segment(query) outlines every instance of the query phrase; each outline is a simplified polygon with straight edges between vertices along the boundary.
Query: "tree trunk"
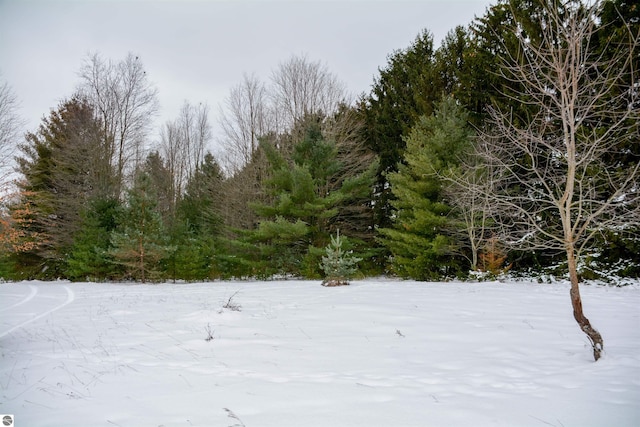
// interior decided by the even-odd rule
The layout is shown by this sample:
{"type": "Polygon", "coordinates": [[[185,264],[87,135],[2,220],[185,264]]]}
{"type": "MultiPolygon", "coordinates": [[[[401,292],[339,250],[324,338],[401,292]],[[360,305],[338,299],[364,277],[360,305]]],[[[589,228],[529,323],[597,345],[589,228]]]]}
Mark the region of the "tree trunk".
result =
{"type": "Polygon", "coordinates": [[[571,284],[570,293],[574,317],[581,329],[588,337],[592,345],[595,362],[599,359],[603,350],[603,340],[601,335],[596,329],[592,327],[589,321],[585,316],[583,312],[581,297],[579,287],[579,281],[577,271],[577,266],[574,252],[572,248],[567,250],[567,254],[568,266],[571,284]]]}

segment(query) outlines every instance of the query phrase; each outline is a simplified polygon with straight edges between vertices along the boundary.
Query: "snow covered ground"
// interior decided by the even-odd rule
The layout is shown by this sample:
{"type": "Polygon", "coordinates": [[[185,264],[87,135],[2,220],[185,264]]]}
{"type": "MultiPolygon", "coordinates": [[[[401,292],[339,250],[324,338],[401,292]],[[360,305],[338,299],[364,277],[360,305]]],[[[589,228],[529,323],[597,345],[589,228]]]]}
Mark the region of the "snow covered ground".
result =
{"type": "Polygon", "coordinates": [[[640,426],[640,284],[625,287],[583,286],[584,311],[605,339],[605,356],[595,364],[586,338],[572,318],[567,283],[424,283],[379,279],[353,282],[349,287],[325,288],[312,281],[232,282],[157,285],[41,283],[0,284],[0,414],[15,414],[15,426],[132,426],[244,426],[249,427],[280,426],[640,426]]]}

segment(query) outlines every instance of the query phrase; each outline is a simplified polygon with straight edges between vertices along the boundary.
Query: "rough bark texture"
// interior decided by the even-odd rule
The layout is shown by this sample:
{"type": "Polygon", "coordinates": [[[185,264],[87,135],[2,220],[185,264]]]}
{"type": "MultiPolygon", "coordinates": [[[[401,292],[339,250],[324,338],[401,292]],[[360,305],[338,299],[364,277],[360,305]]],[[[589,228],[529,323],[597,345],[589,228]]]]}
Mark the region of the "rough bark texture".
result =
{"type": "Polygon", "coordinates": [[[571,286],[570,293],[573,310],[573,314],[575,319],[582,331],[586,334],[590,341],[594,352],[594,358],[596,361],[601,357],[604,346],[602,336],[590,323],[590,322],[583,312],[582,302],[579,287],[579,278],[577,272],[576,260],[573,251],[567,251],[567,255],[571,286]]]}

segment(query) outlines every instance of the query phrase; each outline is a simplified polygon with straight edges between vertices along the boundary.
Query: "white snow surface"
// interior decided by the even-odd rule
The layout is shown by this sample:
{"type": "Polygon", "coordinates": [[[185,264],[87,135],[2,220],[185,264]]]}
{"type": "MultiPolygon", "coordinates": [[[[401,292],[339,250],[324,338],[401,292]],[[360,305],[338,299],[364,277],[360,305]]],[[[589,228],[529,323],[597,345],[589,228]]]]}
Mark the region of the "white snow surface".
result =
{"type": "Polygon", "coordinates": [[[627,287],[582,286],[584,312],[603,336],[606,350],[602,359],[594,363],[590,345],[572,317],[568,283],[429,283],[381,279],[355,281],[347,287],[323,288],[318,281],[225,282],[158,285],[24,282],[0,284],[0,414],[14,414],[16,426],[123,426],[248,426],[525,426],[640,426],[640,282],[627,287]]]}

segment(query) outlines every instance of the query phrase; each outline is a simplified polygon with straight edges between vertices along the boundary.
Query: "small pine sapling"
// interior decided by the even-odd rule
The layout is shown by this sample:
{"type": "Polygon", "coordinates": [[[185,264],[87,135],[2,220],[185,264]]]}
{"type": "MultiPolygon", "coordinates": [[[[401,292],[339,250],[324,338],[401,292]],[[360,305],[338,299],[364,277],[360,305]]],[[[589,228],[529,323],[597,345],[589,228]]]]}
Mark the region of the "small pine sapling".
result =
{"type": "Polygon", "coordinates": [[[344,239],[342,239],[338,230],[336,236],[331,236],[331,243],[326,248],[326,256],[322,256],[322,261],[320,265],[325,274],[325,278],[321,285],[325,286],[340,286],[349,284],[348,280],[357,270],[357,264],[361,259],[353,256],[348,252],[344,252],[343,247],[344,239]]]}

